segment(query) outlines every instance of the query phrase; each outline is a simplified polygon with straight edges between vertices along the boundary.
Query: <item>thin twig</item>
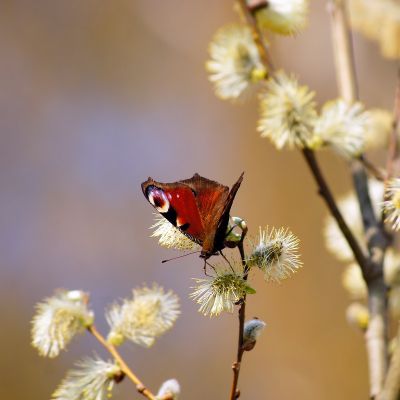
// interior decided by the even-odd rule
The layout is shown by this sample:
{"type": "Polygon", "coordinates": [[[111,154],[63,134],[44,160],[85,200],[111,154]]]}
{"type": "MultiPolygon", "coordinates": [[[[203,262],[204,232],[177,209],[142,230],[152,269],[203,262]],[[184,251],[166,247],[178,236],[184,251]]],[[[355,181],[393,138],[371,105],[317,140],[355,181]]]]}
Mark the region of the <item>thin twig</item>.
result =
{"type": "Polygon", "coordinates": [[[255,17],[253,12],[252,12],[247,4],[246,0],[239,0],[238,2],[241,7],[242,11],[247,23],[250,27],[252,31],[254,41],[257,47],[262,61],[265,67],[270,71],[274,71],[274,66],[271,58],[269,54],[268,46],[263,39],[263,35],[258,25],[255,17]]]}
{"type": "Polygon", "coordinates": [[[372,176],[377,180],[382,182],[386,180],[386,175],[383,170],[380,169],[375,165],[363,154],[359,156],[359,160],[372,176]]]}
{"type": "Polygon", "coordinates": [[[357,261],[362,268],[363,273],[367,276],[371,273],[368,261],[364,253],[345,221],[336,203],[329,187],[319,167],[317,160],[313,151],[309,149],[305,148],[302,151],[303,155],[318,186],[319,193],[325,201],[332,215],[336,221],[351,249],[357,261]]]}
{"type": "Polygon", "coordinates": [[[92,326],[88,327],[88,331],[105,347],[114,358],[119,365],[121,369],[124,373],[136,386],[137,391],[145,397],[150,400],[156,400],[155,395],[148,389],[144,385],[141,381],[133,372],[128,366],[123,359],[119,353],[113,345],[107,342],[107,340],[101,334],[93,324],[92,326]]]}
{"type": "MultiPolygon", "coordinates": [[[[238,343],[236,361],[232,364],[233,375],[233,379],[231,389],[230,400],[234,400],[240,398],[240,392],[237,388],[241,365],[243,355],[244,351],[243,344],[243,335],[245,319],[246,297],[245,293],[243,297],[240,301],[240,306],[238,314],[239,321],[238,343]]],[[[243,277],[246,281],[248,277],[249,268],[247,264],[242,240],[238,245],[239,250],[242,262],[243,269],[243,277]]]]}

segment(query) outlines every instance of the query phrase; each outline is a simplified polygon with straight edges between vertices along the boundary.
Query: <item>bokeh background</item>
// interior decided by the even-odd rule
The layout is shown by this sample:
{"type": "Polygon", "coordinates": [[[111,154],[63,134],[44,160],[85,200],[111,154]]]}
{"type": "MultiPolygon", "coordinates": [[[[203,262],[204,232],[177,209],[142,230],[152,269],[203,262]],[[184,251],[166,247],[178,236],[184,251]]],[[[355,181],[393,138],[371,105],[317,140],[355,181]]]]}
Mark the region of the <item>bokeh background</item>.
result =
{"type": "MultiPolygon", "coordinates": [[[[282,285],[265,285],[261,274],[253,276],[257,295],[249,298],[248,315],[262,318],[269,324],[254,351],[245,355],[240,384],[244,399],[362,399],[368,396],[366,359],[362,334],[348,327],[343,314],[348,301],[340,282],[342,267],[325,251],[321,230],[326,211],[300,153],[276,150],[256,133],[257,100],[235,105],[216,99],[204,69],[208,43],[219,26],[237,20],[231,1],[77,0],[3,0],[0,4],[0,290],[1,317],[0,340],[0,399],[47,399],[76,359],[95,353],[108,356],[88,334],[74,341],[66,352],[54,360],[40,358],[30,344],[30,324],[35,304],[58,288],[89,290],[100,330],[107,332],[102,310],[115,299],[130,296],[130,289],[145,282],[156,282],[180,294],[183,312],[175,327],[147,351],[131,344],[121,349],[128,362],[153,391],[167,378],[175,377],[180,381],[184,400],[228,398],[237,336],[237,314],[211,319],[203,317],[188,297],[193,277],[202,276],[202,264],[196,255],[162,265],[159,261],[176,253],[161,248],[149,237],[153,211],[141,194],[140,183],[149,176],[167,182],[190,177],[195,171],[230,186],[244,169],[245,179],[235,201],[233,213],[246,219],[253,235],[260,225],[289,226],[300,239],[304,269],[282,285]]],[[[319,102],[336,97],[329,22],[324,1],[312,1],[309,29],[296,38],[277,38],[273,43],[274,62],[292,72],[316,91],[319,102]]],[[[362,99],[368,106],[392,108],[396,64],[382,59],[377,46],[356,35],[355,46],[362,99]]],[[[325,152],[321,162],[337,194],[343,193],[351,186],[345,162],[325,152]]],[[[140,398],[128,380],[116,388],[115,399],[140,398]]]]}

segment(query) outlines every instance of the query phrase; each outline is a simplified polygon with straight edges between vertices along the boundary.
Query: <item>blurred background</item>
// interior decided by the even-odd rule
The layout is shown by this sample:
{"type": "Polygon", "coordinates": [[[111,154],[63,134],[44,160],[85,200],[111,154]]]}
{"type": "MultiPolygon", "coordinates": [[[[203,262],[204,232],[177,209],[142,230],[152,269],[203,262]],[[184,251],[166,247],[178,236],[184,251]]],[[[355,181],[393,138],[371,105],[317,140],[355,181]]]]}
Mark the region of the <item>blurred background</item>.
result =
{"type": "MultiPolygon", "coordinates": [[[[127,361],[148,386],[155,391],[163,381],[174,376],[182,385],[182,399],[221,399],[228,398],[237,338],[237,314],[210,319],[197,313],[197,305],[188,298],[193,277],[202,277],[202,263],[196,255],[162,265],[160,261],[177,254],[159,247],[156,240],[149,237],[154,212],[141,193],[140,183],[149,177],[166,182],[190,177],[194,172],[231,186],[243,170],[246,176],[233,206],[233,214],[247,219],[251,234],[256,234],[260,225],[288,226],[300,238],[304,268],[291,279],[280,285],[265,284],[261,273],[252,276],[257,295],[249,297],[247,317],[258,316],[269,324],[253,352],[246,353],[239,383],[244,399],[360,399],[369,396],[363,335],[347,326],[344,313],[348,300],[340,282],[343,267],[326,252],[321,232],[326,211],[300,153],[285,151],[277,152],[267,140],[262,140],[256,132],[257,100],[235,105],[216,99],[204,68],[209,40],[221,25],[237,20],[230,1],[188,1],[116,0],[57,1],[3,0],[0,4],[0,185],[0,301],[2,312],[0,335],[0,399],[48,399],[66,372],[81,356],[96,354],[109,357],[89,334],[74,340],[67,351],[54,360],[40,358],[30,344],[30,324],[35,304],[58,288],[89,290],[99,329],[108,332],[102,310],[115,299],[130,296],[133,286],[155,282],[180,294],[183,312],[175,327],[147,350],[128,344],[121,349],[127,361]]],[[[275,63],[294,73],[316,91],[319,103],[337,97],[326,2],[313,0],[308,30],[296,38],[278,38],[272,43],[275,63]]],[[[377,45],[355,35],[355,47],[362,100],[370,107],[392,108],[396,71],[395,63],[382,59],[377,45]]],[[[324,170],[337,194],[343,193],[351,186],[345,162],[327,152],[321,157],[324,170]]],[[[116,388],[115,399],[140,398],[128,380],[116,388]]]]}

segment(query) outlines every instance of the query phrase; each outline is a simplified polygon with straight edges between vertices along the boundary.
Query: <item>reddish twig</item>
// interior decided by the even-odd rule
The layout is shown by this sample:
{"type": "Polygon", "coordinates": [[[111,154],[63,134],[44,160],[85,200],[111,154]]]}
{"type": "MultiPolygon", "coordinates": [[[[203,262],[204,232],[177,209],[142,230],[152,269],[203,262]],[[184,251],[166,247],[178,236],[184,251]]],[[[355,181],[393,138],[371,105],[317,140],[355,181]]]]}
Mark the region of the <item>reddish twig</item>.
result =
{"type": "MultiPolygon", "coordinates": [[[[243,354],[244,353],[243,342],[243,338],[245,318],[246,299],[246,295],[245,293],[240,302],[240,306],[238,314],[239,320],[238,345],[237,350],[236,361],[232,364],[233,375],[233,379],[232,383],[231,388],[230,400],[234,400],[240,398],[240,392],[237,388],[243,354]]],[[[246,258],[244,252],[243,241],[241,241],[238,246],[242,262],[243,269],[243,277],[246,281],[248,277],[249,268],[246,262],[246,258]]]]}
{"type": "Polygon", "coordinates": [[[156,400],[155,395],[148,389],[145,386],[142,382],[133,372],[128,366],[123,359],[115,347],[111,344],[107,342],[107,341],[101,334],[93,324],[92,326],[88,327],[88,331],[105,347],[114,358],[120,367],[122,371],[136,386],[137,391],[145,397],[150,400],[156,400]]]}

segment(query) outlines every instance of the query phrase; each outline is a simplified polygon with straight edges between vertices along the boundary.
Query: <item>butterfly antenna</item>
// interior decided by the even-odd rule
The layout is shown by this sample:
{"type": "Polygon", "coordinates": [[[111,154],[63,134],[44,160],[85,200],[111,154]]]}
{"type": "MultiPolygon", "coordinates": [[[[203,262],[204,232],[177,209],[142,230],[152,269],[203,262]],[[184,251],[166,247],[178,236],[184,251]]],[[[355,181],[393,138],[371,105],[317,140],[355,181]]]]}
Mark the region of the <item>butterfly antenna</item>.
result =
{"type": "Polygon", "coordinates": [[[233,273],[235,273],[235,271],[230,262],[227,258],[223,253],[221,249],[219,252],[220,254],[228,264],[233,273]]]}
{"type": "Polygon", "coordinates": [[[193,252],[187,253],[183,255],[178,256],[168,259],[162,260],[161,263],[165,263],[173,260],[181,258],[194,254],[201,252],[199,251],[195,251],[193,252]]]}

